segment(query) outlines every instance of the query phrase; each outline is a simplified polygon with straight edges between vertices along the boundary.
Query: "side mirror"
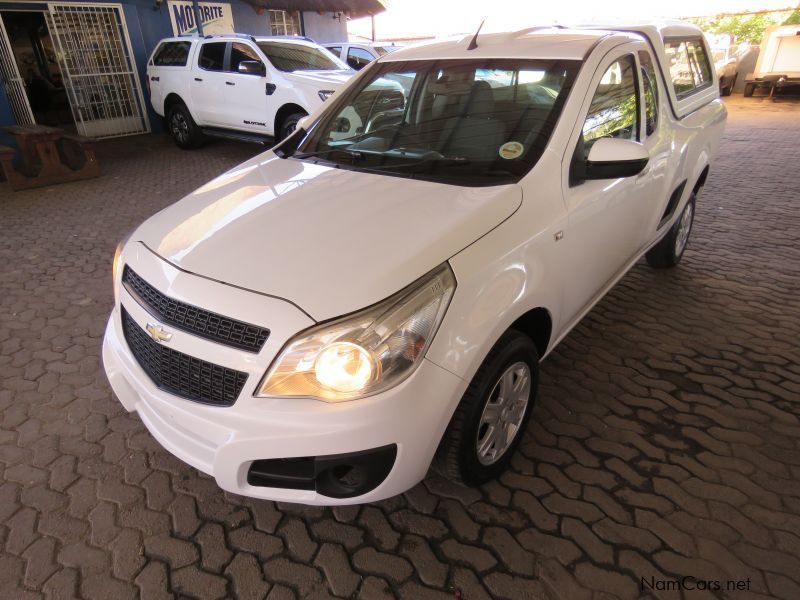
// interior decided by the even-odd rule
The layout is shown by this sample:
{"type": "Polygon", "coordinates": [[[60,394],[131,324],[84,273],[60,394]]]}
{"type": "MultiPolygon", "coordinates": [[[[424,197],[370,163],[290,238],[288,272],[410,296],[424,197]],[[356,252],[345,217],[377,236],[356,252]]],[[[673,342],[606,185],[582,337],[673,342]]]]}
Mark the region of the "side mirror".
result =
{"type": "Polygon", "coordinates": [[[630,177],[641,173],[649,162],[649,154],[646,149],[641,143],[630,140],[613,138],[601,138],[593,143],[586,162],[585,180],[608,179],[630,177]]]}
{"type": "Polygon", "coordinates": [[[266,76],[266,67],[262,62],[253,60],[247,60],[245,61],[241,61],[238,66],[238,72],[242,74],[248,74],[262,76],[266,76]]]}
{"type": "Polygon", "coordinates": [[[302,129],[306,131],[307,131],[307,127],[311,124],[312,120],[311,120],[309,115],[306,115],[298,120],[296,127],[296,129],[302,129]]]}

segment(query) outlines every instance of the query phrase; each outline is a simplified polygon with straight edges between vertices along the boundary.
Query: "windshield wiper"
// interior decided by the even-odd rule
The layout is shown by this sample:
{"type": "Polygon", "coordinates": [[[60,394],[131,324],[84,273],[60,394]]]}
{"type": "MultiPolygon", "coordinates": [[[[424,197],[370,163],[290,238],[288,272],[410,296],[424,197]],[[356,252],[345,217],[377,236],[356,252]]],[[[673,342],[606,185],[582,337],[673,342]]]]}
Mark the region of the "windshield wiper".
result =
{"type": "MultiPolygon", "coordinates": [[[[471,164],[471,160],[467,157],[463,156],[441,156],[437,157],[429,157],[414,161],[402,163],[394,163],[365,167],[360,167],[366,170],[383,171],[387,170],[402,169],[409,167],[415,167],[424,165],[439,166],[467,166],[471,164]]],[[[414,173],[420,171],[411,171],[414,173]]]]}
{"type": "Polygon", "coordinates": [[[359,151],[342,148],[331,148],[326,150],[294,154],[290,154],[289,156],[294,158],[301,159],[315,158],[327,156],[334,153],[341,153],[354,160],[364,160],[364,154],[359,151]]]}

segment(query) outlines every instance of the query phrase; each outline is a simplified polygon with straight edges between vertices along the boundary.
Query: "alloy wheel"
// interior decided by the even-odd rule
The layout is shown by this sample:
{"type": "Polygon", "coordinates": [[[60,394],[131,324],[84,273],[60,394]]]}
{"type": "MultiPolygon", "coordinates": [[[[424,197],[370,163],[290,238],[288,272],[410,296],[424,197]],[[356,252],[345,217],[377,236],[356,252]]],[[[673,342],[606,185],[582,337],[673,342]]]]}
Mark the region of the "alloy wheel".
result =
{"type": "Polygon", "coordinates": [[[520,428],[529,402],[531,389],[531,371],[527,363],[521,361],[513,364],[506,369],[495,384],[481,415],[476,442],[477,455],[480,463],[487,466],[496,463],[505,453],[514,441],[520,428]]]}

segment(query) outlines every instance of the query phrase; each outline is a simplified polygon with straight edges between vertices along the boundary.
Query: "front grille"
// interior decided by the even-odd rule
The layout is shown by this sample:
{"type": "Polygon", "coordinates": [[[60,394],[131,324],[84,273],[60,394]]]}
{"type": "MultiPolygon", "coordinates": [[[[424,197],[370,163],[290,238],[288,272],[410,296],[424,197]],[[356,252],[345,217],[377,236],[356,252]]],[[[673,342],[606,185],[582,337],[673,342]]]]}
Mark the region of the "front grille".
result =
{"type": "Polygon", "coordinates": [[[270,330],[233,319],[177,301],[163,294],[150,285],[128,266],[124,268],[122,281],[128,291],[142,303],[151,313],[162,321],[190,333],[218,343],[253,352],[259,352],[268,338],[270,330]]]}
{"type": "Polygon", "coordinates": [[[247,373],[227,368],[190,356],[167,347],[153,340],[133,319],[121,306],[122,323],[124,335],[133,355],[143,369],[158,388],[193,401],[220,406],[230,406],[235,402],[248,378],[247,373]]]}

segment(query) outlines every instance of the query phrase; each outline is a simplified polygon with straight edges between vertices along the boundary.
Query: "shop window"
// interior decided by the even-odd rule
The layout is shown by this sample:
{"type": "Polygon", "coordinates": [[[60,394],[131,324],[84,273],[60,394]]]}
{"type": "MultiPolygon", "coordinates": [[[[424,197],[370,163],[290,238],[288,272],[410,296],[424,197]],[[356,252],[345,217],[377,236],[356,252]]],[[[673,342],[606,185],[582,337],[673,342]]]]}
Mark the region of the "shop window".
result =
{"type": "Polygon", "coordinates": [[[272,10],[268,10],[271,30],[272,35],[279,36],[299,36],[303,35],[300,19],[300,13],[296,11],[272,10]]]}

